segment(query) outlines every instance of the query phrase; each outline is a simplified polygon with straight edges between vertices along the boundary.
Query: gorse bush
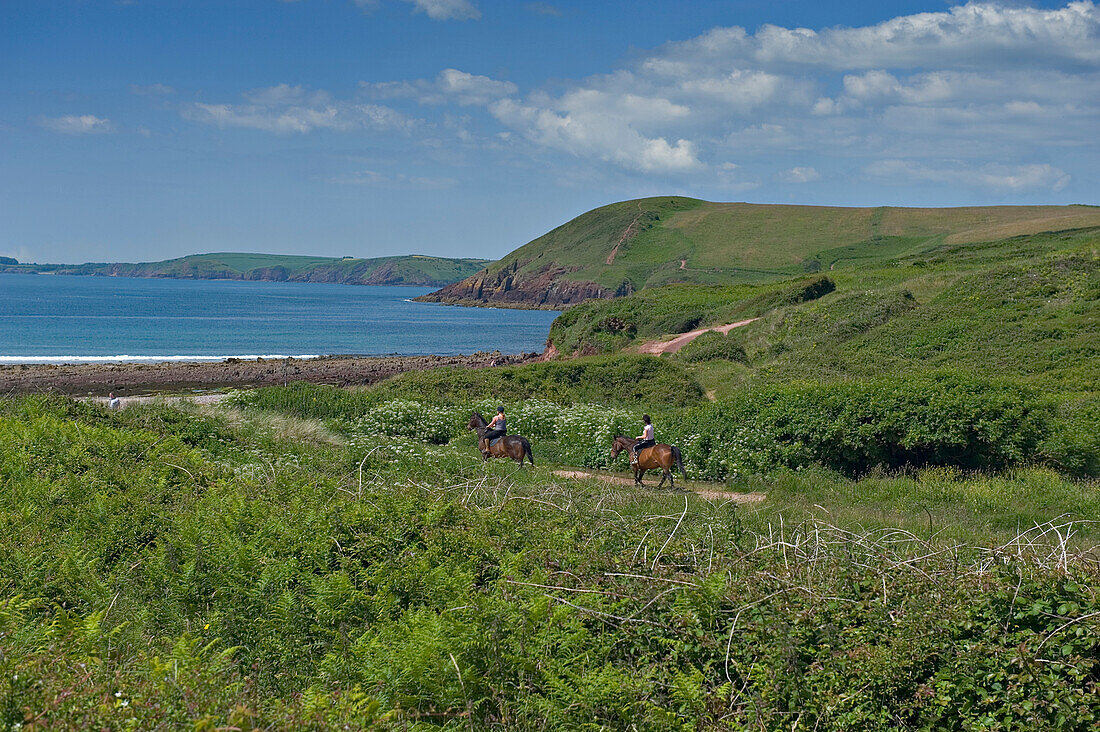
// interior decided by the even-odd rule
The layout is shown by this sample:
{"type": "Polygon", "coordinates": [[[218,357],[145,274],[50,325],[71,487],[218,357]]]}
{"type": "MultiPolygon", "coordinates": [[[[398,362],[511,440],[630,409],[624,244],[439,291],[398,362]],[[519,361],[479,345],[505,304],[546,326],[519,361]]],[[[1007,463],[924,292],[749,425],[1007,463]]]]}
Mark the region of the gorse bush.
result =
{"type": "Polygon", "coordinates": [[[758,390],[737,401],[718,402],[689,410],[680,428],[679,443],[696,476],[722,480],[747,473],[761,473],[780,468],[801,468],[816,463],[850,474],[860,474],[877,465],[892,468],[908,465],[951,465],[972,469],[1000,469],[1032,458],[1046,430],[1050,414],[1035,397],[1018,386],[949,374],[831,384],[800,383],[758,390]]]}

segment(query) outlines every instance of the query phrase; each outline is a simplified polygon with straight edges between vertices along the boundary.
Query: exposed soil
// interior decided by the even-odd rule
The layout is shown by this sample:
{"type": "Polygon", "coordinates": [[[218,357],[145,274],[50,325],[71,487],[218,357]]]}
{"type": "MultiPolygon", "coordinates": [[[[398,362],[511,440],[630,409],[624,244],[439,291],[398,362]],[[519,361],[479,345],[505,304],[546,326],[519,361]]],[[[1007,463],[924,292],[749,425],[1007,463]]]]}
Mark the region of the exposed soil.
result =
{"type": "MultiPolygon", "coordinates": [[[[766,494],[757,492],[741,493],[700,488],[693,486],[690,491],[704,498],[718,500],[730,500],[740,503],[757,503],[765,500],[766,494]]],[[[634,486],[634,478],[608,473],[595,473],[579,470],[553,470],[553,474],[560,477],[582,480],[592,478],[618,485],[634,486]]],[[[648,487],[655,487],[657,483],[651,483],[648,487]]]]}
{"type": "MultiPolygon", "coordinates": [[[[624,231],[608,256],[606,260],[606,265],[612,265],[622,244],[629,239],[636,233],[636,229],[638,222],[644,213],[640,210],[638,214],[624,231]]],[[[642,207],[639,201],[639,210],[642,207]]]]}
{"type": "Polygon", "coordinates": [[[0,365],[0,394],[55,392],[70,395],[104,395],[112,391],[120,396],[164,392],[175,392],[235,387],[270,386],[295,381],[305,381],[343,386],[368,385],[405,371],[422,370],[444,366],[488,367],[493,364],[500,366],[533,361],[540,354],[526,353],[513,355],[496,352],[483,352],[470,355],[448,356],[327,357],[315,359],[242,360],[234,359],[218,362],[196,362],[0,365]]]}
{"type": "Polygon", "coordinates": [[[759,318],[752,318],[720,326],[700,329],[687,332],[669,340],[650,341],[643,344],[638,349],[640,353],[652,354],[675,353],[699,336],[708,331],[715,331],[727,334],[733,329],[752,323],[759,318]]]}

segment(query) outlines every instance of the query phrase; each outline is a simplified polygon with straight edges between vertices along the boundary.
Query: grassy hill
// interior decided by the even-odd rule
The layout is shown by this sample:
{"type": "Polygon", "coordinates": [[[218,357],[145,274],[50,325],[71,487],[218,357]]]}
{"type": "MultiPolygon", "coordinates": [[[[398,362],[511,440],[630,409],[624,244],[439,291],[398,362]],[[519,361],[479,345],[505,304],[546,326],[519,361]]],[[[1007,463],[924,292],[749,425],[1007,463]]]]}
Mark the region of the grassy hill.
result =
{"type": "Polygon", "coordinates": [[[715,284],[765,283],[802,274],[868,264],[934,250],[940,247],[1100,225],[1100,208],[1088,206],[1013,206],[928,209],[886,207],[864,208],[718,203],[678,197],[658,197],[616,203],[587,212],[503,257],[485,270],[427,296],[425,300],[534,307],[558,307],[594,298],[611,298],[670,283],[715,284]]]}
{"type": "Polygon", "coordinates": [[[18,265],[5,267],[6,271],[14,271],[82,275],[191,279],[224,279],[323,282],[343,284],[440,286],[460,280],[483,268],[490,260],[445,258],[419,255],[396,256],[364,259],[351,257],[339,258],[247,253],[209,253],[156,262],[138,263],[90,263],[79,265],[18,265]]]}

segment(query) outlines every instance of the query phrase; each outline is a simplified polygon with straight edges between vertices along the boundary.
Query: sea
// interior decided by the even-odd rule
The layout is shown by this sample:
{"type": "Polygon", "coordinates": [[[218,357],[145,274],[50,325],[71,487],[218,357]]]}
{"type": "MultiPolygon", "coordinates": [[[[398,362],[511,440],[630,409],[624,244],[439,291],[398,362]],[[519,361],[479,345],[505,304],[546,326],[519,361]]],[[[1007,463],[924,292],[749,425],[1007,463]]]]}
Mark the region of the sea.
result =
{"type": "Polygon", "coordinates": [[[504,353],[542,351],[555,311],[463,307],[411,302],[433,288],[216,280],[185,280],[56,275],[0,274],[0,363],[154,362],[357,355],[451,355],[498,350],[504,353]]]}

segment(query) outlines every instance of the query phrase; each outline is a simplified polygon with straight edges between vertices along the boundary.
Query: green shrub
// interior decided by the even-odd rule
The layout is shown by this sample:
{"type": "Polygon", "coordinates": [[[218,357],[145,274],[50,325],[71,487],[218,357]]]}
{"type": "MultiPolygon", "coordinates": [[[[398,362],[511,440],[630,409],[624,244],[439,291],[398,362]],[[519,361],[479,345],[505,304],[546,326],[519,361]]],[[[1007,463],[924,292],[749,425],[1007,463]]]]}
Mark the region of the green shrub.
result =
{"type": "Polygon", "coordinates": [[[560,403],[641,403],[666,406],[688,406],[703,399],[702,388],[681,366],[653,356],[621,355],[617,356],[584,358],[565,361],[482,369],[444,368],[400,374],[374,387],[371,392],[372,397],[380,400],[397,399],[430,399],[434,402],[452,404],[476,403],[485,398],[504,403],[534,398],[546,399],[560,403]]]}
{"type": "Polygon", "coordinates": [[[800,468],[816,463],[850,474],[860,474],[875,466],[895,468],[905,465],[953,465],[965,468],[999,469],[1036,457],[1036,449],[1046,430],[1049,416],[1033,395],[1015,385],[949,374],[833,384],[801,383],[760,389],[739,400],[704,405],[689,411],[681,426],[680,447],[698,475],[720,480],[746,473],[765,472],[781,467],[800,468]]]}
{"type": "Polygon", "coordinates": [[[1074,397],[1064,400],[1051,423],[1050,431],[1040,448],[1044,461],[1064,473],[1078,477],[1100,476],[1100,396],[1091,395],[1074,397]]]}
{"type": "Polygon", "coordinates": [[[744,349],[734,338],[717,331],[709,331],[702,334],[683,347],[676,354],[677,359],[692,363],[697,362],[717,360],[724,360],[742,363],[748,363],[748,358],[744,349]]]}
{"type": "Polygon", "coordinates": [[[278,412],[296,417],[318,419],[333,418],[356,419],[379,401],[368,392],[360,389],[346,389],[303,382],[295,382],[283,387],[267,387],[238,392],[228,400],[229,404],[278,412]]]}
{"type": "Polygon", "coordinates": [[[391,400],[369,408],[355,420],[356,431],[363,433],[374,432],[390,436],[403,436],[434,444],[444,444],[460,434],[469,420],[470,412],[460,407],[442,407],[411,400],[391,400]]]}

